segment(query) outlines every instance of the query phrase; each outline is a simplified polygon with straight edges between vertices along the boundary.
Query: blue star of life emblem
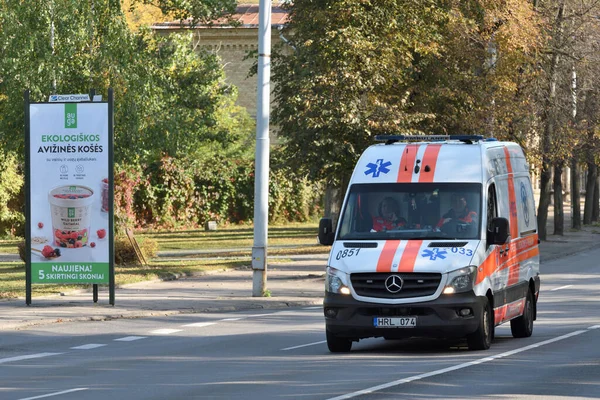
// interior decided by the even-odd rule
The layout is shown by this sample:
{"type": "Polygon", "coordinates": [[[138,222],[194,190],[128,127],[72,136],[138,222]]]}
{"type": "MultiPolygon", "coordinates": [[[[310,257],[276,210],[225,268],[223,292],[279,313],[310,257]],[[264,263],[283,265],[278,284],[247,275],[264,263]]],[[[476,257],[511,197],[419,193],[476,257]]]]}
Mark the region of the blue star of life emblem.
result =
{"type": "Polygon", "coordinates": [[[445,259],[446,257],[447,251],[443,250],[441,250],[438,248],[434,248],[430,249],[424,249],[421,255],[423,257],[429,257],[430,261],[434,261],[438,259],[445,259]]]}
{"type": "Polygon", "coordinates": [[[368,163],[367,166],[367,170],[365,171],[365,175],[373,174],[372,175],[373,178],[378,178],[381,173],[386,174],[391,170],[388,168],[392,163],[389,161],[385,161],[385,163],[383,159],[379,159],[374,163],[368,163]]]}

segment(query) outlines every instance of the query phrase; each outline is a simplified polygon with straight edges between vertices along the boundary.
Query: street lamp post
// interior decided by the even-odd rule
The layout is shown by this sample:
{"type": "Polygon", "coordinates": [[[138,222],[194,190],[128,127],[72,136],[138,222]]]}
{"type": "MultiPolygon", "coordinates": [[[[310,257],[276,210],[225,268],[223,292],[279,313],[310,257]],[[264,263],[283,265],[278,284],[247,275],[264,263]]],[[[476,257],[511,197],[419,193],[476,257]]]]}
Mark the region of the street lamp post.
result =
{"type": "Polygon", "coordinates": [[[253,287],[252,297],[259,297],[264,295],[266,289],[267,273],[268,207],[269,156],[270,71],[271,33],[271,0],[259,0],[259,27],[257,105],[256,152],[255,159],[255,188],[254,211],[254,242],[252,250],[253,287]]]}

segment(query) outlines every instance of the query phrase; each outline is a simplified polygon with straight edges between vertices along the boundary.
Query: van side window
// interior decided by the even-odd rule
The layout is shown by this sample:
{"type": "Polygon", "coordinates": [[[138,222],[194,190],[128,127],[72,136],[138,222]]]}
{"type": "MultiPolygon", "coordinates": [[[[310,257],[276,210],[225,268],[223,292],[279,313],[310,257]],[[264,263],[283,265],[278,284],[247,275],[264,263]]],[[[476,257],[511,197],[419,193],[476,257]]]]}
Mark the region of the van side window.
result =
{"type": "Polygon", "coordinates": [[[498,216],[497,207],[497,203],[495,185],[491,184],[488,189],[487,214],[487,230],[490,231],[491,229],[491,225],[492,219],[498,216]]]}

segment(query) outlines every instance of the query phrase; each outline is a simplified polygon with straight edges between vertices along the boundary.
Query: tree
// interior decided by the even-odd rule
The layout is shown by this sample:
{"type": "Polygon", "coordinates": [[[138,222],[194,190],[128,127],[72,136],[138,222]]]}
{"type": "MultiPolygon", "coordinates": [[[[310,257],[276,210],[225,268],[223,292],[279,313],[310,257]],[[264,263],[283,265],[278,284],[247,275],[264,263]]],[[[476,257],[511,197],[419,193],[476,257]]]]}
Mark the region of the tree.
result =
{"type": "MultiPolygon", "coordinates": [[[[550,177],[554,165],[555,234],[563,234],[562,207],[562,183],[560,176],[565,162],[577,154],[581,147],[573,144],[583,143],[589,149],[593,148],[593,139],[596,126],[595,107],[590,104],[593,89],[599,83],[597,79],[597,42],[598,36],[597,17],[600,3],[596,0],[575,1],[560,0],[541,3],[537,9],[540,16],[547,21],[547,34],[549,38],[544,57],[540,59],[542,76],[545,88],[539,92],[538,102],[542,118],[541,150],[542,164],[540,203],[538,209],[538,223],[541,240],[546,238],[546,225],[548,209],[550,202],[550,177]],[[578,85],[577,92],[573,93],[573,78],[574,70],[585,85],[578,85]],[[574,114],[574,105],[580,103],[585,105],[574,114]],[[583,131],[587,131],[587,140],[583,134],[583,131]],[[576,126],[583,129],[568,129],[576,126]]],[[[590,218],[596,182],[596,167],[592,155],[587,155],[588,181],[586,187],[586,208],[589,212],[583,216],[586,224],[586,215],[590,218]]],[[[572,167],[576,169],[578,165],[576,161],[572,161],[572,167]]],[[[574,198],[578,198],[578,193],[574,193],[574,198]]],[[[576,219],[578,213],[573,213],[576,219]]]]}
{"type": "MultiPolygon", "coordinates": [[[[252,126],[248,114],[233,104],[237,95],[237,90],[224,82],[224,74],[217,56],[213,53],[193,51],[192,34],[173,34],[166,37],[154,36],[147,31],[141,31],[137,43],[138,62],[134,67],[135,73],[129,76],[135,88],[144,88],[143,92],[135,94],[134,100],[126,105],[134,110],[133,117],[139,119],[124,125],[137,128],[122,132],[118,138],[115,155],[121,160],[132,162],[157,160],[166,155],[176,158],[187,157],[205,152],[223,151],[230,146],[248,145],[248,141],[252,134],[252,126]],[[135,147],[127,146],[132,142],[136,143],[135,147]]],[[[131,118],[131,113],[124,113],[123,118],[131,118]]]]}
{"type": "Polygon", "coordinates": [[[130,30],[136,31],[143,26],[149,26],[155,23],[167,21],[170,19],[169,16],[163,14],[162,10],[154,4],[144,4],[141,2],[135,2],[132,0],[122,0],[122,5],[130,30]]]}
{"type": "Polygon", "coordinates": [[[317,178],[323,178],[342,187],[359,155],[376,134],[413,133],[486,133],[490,124],[494,126],[491,132],[502,137],[510,137],[524,143],[531,128],[531,100],[526,87],[534,77],[535,54],[540,45],[538,22],[530,4],[517,1],[395,1],[361,2],[340,0],[297,1],[290,5],[289,24],[284,33],[295,50],[278,50],[274,59],[274,96],[277,105],[273,112],[273,119],[278,128],[290,163],[317,178]],[[492,62],[492,51],[502,56],[492,62]]]}
{"type": "MultiPolygon", "coordinates": [[[[147,29],[134,34],[128,28],[119,2],[114,0],[91,0],[87,2],[75,2],[64,0],[52,0],[36,2],[27,7],[22,7],[19,0],[7,0],[0,4],[0,129],[0,146],[22,157],[24,153],[23,126],[23,90],[30,89],[32,101],[46,101],[49,93],[87,93],[91,87],[104,94],[110,86],[115,89],[115,161],[138,162],[144,158],[155,157],[164,149],[173,156],[180,156],[208,141],[216,141],[225,145],[237,141],[239,136],[229,134],[220,121],[232,118],[247,126],[247,116],[234,107],[235,90],[224,83],[223,72],[216,55],[195,52],[190,37],[155,38],[147,29]]],[[[206,2],[204,11],[194,8],[185,12],[199,12],[195,17],[208,16],[221,11],[225,2],[206,2]]]]}
{"type": "MultiPolygon", "coordinates": [[[[222,69],[215,54],[195,53],[191,37],[156,38],[146,29],[132,34],[127,25],[119,0],[90,0],[83,2],[64,0],[31,1],[25,8],[20,0],[1,0],[0,5],[0,146],[7,155],[14,156],[21,164],[25,153],[23,129],[24,112],[23,91],[29,88],[31,101],[44,102],[50,93],[86,93],[92,88],[105,96],[109,87],[115,89],[115,161],[120,164],[136,165],[160,159],[164,151],[181,158],[198,156],[205,160],[216,154],[235,156],[246,155],[252,135],[252,123],[247,114],[234,105],[236,90],[224,83],[222,69]]],[[[197,1],[184,3],[197,8],[186,9],[191,18],[209,17],[221,12],[227,1],[207,1],[202,8],[197,1]]],[[[10,210],[20,212],[23,201],[11,185],[0,182],[0,193],[7,193],[19,199],[18,204],[11,203],[10,210]]],[[[8,214],[2,209],[1,220],[8,214]]],[[[174,6],[177,2],[162,2],[174,6]]]]}
{"type": "Polygon", "coordinates": [[[415,131],[415,123],[430,116],[416,112],[409,113],[407,109],[412,78],[419,56],[438,52],[440,48],[439,26],[447,18],[446,11],[435,7],[435,1],[419,2],[398,2],[394,1],[358,2],[351,0],[318,0],[289,3],[289,23],[284,32],[294,49],[291,53],[287,48],[276,51],[273,60],[274,99],[277,105],[272,114],[273,121],[278,127],[288,159],[295,169],[307,172],[314,179],[325,179],[339,187],[345,187],[351,170],[363,149],[373,142],[373,135],[415,131]]]}
{"type": "Polygon", "coordinates": [[[103,0],[94,0],[90,2],[52,1],[33,2],[24,8],[19,0],[6,0],[0,6],[0,53],[0,126],[2,147],[22,157],[24,153],[23,126],[23,91],[29,88],[31,101],[46,101],[50,93],[87,93],[91,87],[104,91],[111,85],[115,88],[117,98],[122,98],[127,91],[123,84],[127,82],[126,68],[134,60],[131,43],[132,38],[128,31],[118,2],[103,0]]]}
{"type": "Polygon", "coordinates": [[[152,5],[161,10],[164,15],[170,16],[175,20],[179,20],[183,21],[188,20],[193,24],[200,22],[206,23],[225,16],[234,12],[237,2],[234,0],[188,0],[184,1],[180,0],[129,0],[132,7],[138,4],[152,5]]]}

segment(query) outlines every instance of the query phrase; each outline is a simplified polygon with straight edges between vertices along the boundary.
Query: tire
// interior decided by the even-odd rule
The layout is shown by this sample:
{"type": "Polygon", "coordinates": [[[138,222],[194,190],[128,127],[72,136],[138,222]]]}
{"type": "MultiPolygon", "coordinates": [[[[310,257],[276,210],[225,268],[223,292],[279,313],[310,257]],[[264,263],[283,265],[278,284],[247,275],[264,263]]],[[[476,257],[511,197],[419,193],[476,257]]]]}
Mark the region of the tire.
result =
{"type": "Polygon", "coordinates": [[[486,350],[490,348],[493,336],[494,336],[494,323],[491,305],[487,296],[480,318],[479,325],[476,331],[466,337],[469,350],[486,350]]]}
{"type": "Polygon", "coordinates": [[[530,289],[529,291],[528,289],[523,315],[510,321],[511,328],[511,332],[514,338],[523,338],[530,337],[533,332],[534,310],[533,296],[530,289]]]}
{"type": "Polygon", "coordinates": [[[337,353],[350,352],[352,345],[352,341],[349,339],[340,337],[335,335],[328,330],[326,330],[326,334],[327,344],[329,351],[333,353],[337,353]]]}

